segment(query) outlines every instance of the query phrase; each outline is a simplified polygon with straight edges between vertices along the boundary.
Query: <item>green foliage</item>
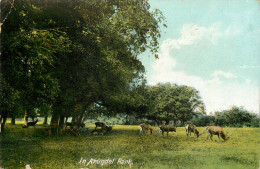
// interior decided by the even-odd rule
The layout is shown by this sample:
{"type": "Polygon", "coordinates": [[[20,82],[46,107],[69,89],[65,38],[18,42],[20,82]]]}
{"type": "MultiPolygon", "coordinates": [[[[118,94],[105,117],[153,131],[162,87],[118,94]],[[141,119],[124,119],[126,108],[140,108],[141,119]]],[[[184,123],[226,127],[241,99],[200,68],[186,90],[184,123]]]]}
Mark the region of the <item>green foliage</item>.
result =
{"type": "Polygon", "coordinates": [[[67,46],[66,39],[48,31],[34,30],[28,31],[23,30],[13,33],[3,33],[2,37],[4,41],[3,45],[2,62],[4,70],[3,72],[3,76],[6,82],[13,88],[19,92],[19,96],[23,105],[25,109],[28,109],[29,104],[33,108],[43,103],[47,103],[49,104],[53,101],[57,94],[59,89],[58,81],[57,80],[52,73],[53,66],[54,62],[55,53],[58,53],[63,50],[66,50],[67,46]]]}
{"type": "Polygon", "coordinates": [[[197,126],[206,126],[213,125],[218,125],[223,126],[218,123],[216,124],[215,121],[215,116],[205,115],[201,115],[203,116],[198,116],[193,118],[193,119],[188,122],[197,126]]]}
{"type": "Polygon", "coordinates": [[[233,107],[229,110],[225,110],[223,111],[223,115],[226,120],[228,126],[235,126],[239,125],[243,126],[246,123],[250,122],[253,116],[245,109],[241,107],[237,107],[235,106],[233,107]]]}
{"type": "Polygon", "coordinates": [[[20,99],[19,92],[10,86],[9,83],[8,83],[2,79],[1,80],[0,82],[2,86],[0,90],[0,101],[1,99],[0,106],[0,112],[5,111],[12,111],[16,106],[20,99]]]}
{"type": "Polygon", "coordinates": [[[129,108],[137,102],[133,91],[135,87],[142,83],[143,79],[144,67],[137,56],[148,49],[153,53],[156,54],[158,47],[158,39],[160,36],[159,24],[164,20],[160,10],[150,11],[150,6],[144,7],[142,0],[125,1],[111,0],[93,1],[69,0],[68,1],[52,0],[39,1],[29,0],[21,0],[14,3],[15,10],[12,11],[2,28],[3,50],[3,76],[5,80],[13,89],[18,91],[23,105],[24,109],[30,109],[39,108],[43,110],[44,104],[52,108],[54,114],[66,116],[77,116],[82,118],[92,105],[96,103],[114,112],[130,112],[129,108]]]}
{"type": "Polygon", "coordinates": [[[222,126],[237,127],[241,127],[245,126],[250,127],[259,127],[259,121],[260,123],[259,116],[258,116],[252,113],[241,107],[237,107],[235,106],[230,109],[221,111],[219,112],[215,112],[215,115],[213,116],[209,115],[194,117],[190,122],[198,126],[215,125],[222,126]]]}
{"type": "Polygon", "coordinates": [[[151,120],[160,121],[165,121],[167,124],[171,120],[175,121],[180,120],[183,122],[191,119],[194,115],[204,113],[204,104],[202,101],[198,91],[192,87],[184,86],[180,86],[173,84],[165,83],[167,84],[159,84],[155,86],[148,86],[147,89],[146,103],[147,103],[148,110],[144,116],[151,120]]]}
{"type": "Polygon", "coordinates": [[[224,113],[222,112],[215,112],[215,124],[219,126],[226,126],[227,122],[227,120],[224,116],[224,113]]]}
{"type": "Polygon", "coordinates": [[[260,117],[254,116],[251,121],[250,123],[246,123],[247,126],[252,127],[260,127],[260,117]]]}

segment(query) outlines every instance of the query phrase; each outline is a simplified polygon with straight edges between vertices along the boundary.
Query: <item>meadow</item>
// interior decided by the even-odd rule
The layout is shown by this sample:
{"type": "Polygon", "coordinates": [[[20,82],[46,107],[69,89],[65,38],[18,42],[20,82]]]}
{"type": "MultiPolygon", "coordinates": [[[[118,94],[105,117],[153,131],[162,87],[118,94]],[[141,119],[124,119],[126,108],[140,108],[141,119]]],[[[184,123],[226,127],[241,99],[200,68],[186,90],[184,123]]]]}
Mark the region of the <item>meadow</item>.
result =
{"type": "Polygon", "coordinates": [[[7,123],[6,130],[1,136],[0,155],[1,161],[0,168],[11,169],[24,169],[28,163],[32,169],[39,169],[43,168],[52,169],[77,169],[82,168],[86,169],[103,168],[117,168],[164,169],[233,169],[255,169],[259,168],[259,161],[260,149],[259,151],[260,135],[260,128],[224,128],[230,137],[229,141],[218,140],[217,136],[213,136],[213,141],[207,139],[207,135],[205,132],[205,127],[198,127],[199,131],[203,133],[199,138],[195,138],[193,134],[187,138],[184,127],[178,127],[176,133],[170,133],[168,137],[157,133],[159,129],[155,128],[155,133],[152,135],[139,136],[139,127],[134,125],[113,125],[113,132],[102,135],[91,135],[94,125],[88,124],[89,131],[79,136],[65,135],[46,136],[43,132],[43,127],[39,125],[35,127],[26,128],[22,128],[22,124],[11,125],[7,123]],[[104,160],[102,161],[93,161],[95,160],[104,160]]]}

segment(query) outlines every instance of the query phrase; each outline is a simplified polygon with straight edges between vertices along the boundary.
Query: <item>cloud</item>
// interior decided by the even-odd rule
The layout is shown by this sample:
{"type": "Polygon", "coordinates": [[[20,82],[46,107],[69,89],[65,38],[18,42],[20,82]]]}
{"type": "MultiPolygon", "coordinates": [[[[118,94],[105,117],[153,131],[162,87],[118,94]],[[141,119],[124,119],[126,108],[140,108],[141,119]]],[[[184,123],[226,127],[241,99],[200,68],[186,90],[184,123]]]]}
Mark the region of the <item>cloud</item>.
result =
{"type": "Polygon", "coordinates": [[[260,65],[243,65],[238,67],[242,68],[240,69],[259,69],[260,67],[260,65]]]}
{"type": "MultiPolygon", "coordinates": [[[[182,46],[189,45],[193,45],[200,41],[207,41],[214,45],[218,39],[222,36],[222,34],[219,30],[217,24],[212,25],[209,27],[204,27],[192,24],[184,24],[180,31],[180,37],[176,39],[169,39],[164,41],[160,47],[159,59],[154,62],[152,66],[152,75],[148,82],[150,85],[154,85],[160,82],[165,83],[165,82],[176,83],[180,85],[184,85],[191,86],[195,88],[200,91],[201,96],[206,106],[206,110],[208,113],[218,111],[225,109],[229,109],[233,105],[239,106],[243,106],[250,111],[257,113],[259,113],[259,91],[258,87],[252,85],[250,80],[246,80],[242,85],[233,81],[224,81],[223,77],[227,79],[233,79],[237,76],[230,72],[225,72],[221,70],[216,70],[208,79],[204,79],[198,76],[189,75],[181,71],[177,71],[174,69],[177,63],[175,58],[170,56],[170,52],[173,50],[179,50],[182,46]]],[[[223,32],[223,36],[224,35],[231,34],[233,28],[229,28],[223,32]]],[[[245,66],[241,66],[242,69],[251,68],[255,67],[243,65],[245,66]]]]}
{"type": "Polygon", "coordinates": [[[237,77],[233,74],[229,72],[226,72],[218,70],[219,71],[215,71],[212,75],[214,77],[224,77],[228,79],[236,78],[237,77]]]}
{"type": "Polygon", "coordinates": [[[184,24],[180,31],[181,36],[177,39],[169,39],[164,41],[161,46],[162,54],[166,53],[167,54],[170,50],[175,49],[179,49],[181,46],[194,44],[195,42],[200,40],[203,39],[207,39],[211,41],[211,42],[215,42],[221,35],[220,31],[219,31],[217,23],[209,27],[208,28],[192,24],[184,24]]]}
{"type": "Polygon", "coordinates": [[[180,37],[177,39],[168,39],[164,41],[160,47],[159,60],[157,60],[153,66],[154,71],[160,74],[167,75],[169,71],[171,71],[176,65],[176,59],[170,56],[170,51],[180,49],[182,46],[191,45],[201,40],[207,40],[213,43],[215,43],[218,38],[220,35],[217,24],[215,24],[209,27],[208,28],[192,24],[184,24],[180,31],[180,37]]]}
{"type": "Polygon", "coordinates": [[[246,79],[245,82],[247,85],[251,84],[252,81],[250,79],[246,79]]]}
{"type": "Polygon", "coordinates": [[[183,72],[171,71],[164,75],[163,72],[155,74],[149,84],[154,85],[160,82],[166,82],[175,83],[180,85],[184,85],[191,86],[198,90],[206,106],[207,113],[218,111],[231,108],[233,105],[240,106],[244,106],[246,109],[255,113],[259,113],[259,91],[258,87],[248,85],[248,80],[243,84],[233,82],[225,83],[218,78],[214,77],[211,79],[206,80],[198,76],[189,75],[183,72]]]}
{"type": "Polygon", "coordinates": [[[224,32],[225,36],[235,36],[240,34],[241,32],[241,31],[238,27],[234,26],[229,26],[229,28],[228,26],[224,32]]]}

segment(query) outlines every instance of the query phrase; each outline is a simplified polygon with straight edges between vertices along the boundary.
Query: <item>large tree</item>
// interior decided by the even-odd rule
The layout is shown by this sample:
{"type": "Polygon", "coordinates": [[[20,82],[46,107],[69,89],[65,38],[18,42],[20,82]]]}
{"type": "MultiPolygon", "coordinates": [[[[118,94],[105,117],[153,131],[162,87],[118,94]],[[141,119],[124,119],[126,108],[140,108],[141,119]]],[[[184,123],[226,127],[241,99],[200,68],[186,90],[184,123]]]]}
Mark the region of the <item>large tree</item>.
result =
{"type": "MultiPolygon", "coordinates": [[[[4,127],[4,123],[2,124],[2,119],[5,118],[4,122],[5,121],[6,121],[7,115],[7,111],[5,110],[9,109],[8,106],[9,108],[11,104],[7,102],[8,98],[13,97],[9,95],[7,97],[6,93],[8,93],[9,88],[4,85],[6,85],[2,75],[2,65],[1,61],[2,55],[2,51],[0,51],[0,96],[1,100],[0,107],[0,134],[3,129],[2,126],[3,125],[4,127]]],[[[11,12],[12,10],[12,2],[7,0],[4,0],[0,1],[0,35],[1,35],[2,30],[2,26],[11,12]]],[[[0,37],[0,50],[2,47],[2,45],[1,40],[2,42],[1,36],[0,37]]]]}
{"type": "Polygon", "coordinates": [[[185,85],[180,86],[175,84],[165,83],[167,84],[160,84],[153,86],[148,86],[146,95],[146,106],[148,107],[147,111],[140,115],[149,119],[154,120],[158,124],[164,122],[168,125],[171,120],[176,124],[177,121],[181,121],[182,123],[186,121],[191,119],[194,115],[199,114],[204,114],[204,105],[198,91],[192,87],[184,86],[185,85]]]}
{"type": "MultiPolygon", "coordinates": [[[[63,65],[57,66],[60,68],[65,68],[68,73],[66,79],[62,71],[60,80],[64,83],[62,95],[66,95],[71,97],[60,97],[59,104],[62,102],[70,106],[72,114],[76,116],[75,120],[80,122],[88,106],[97,103],[118,112],[123,111],[124,107],[122,101],[127,102],[128,94],[131,90],[131,86],[135,81],[139,81],[144,70],[142,63],[138,60],[137,55],[145,51],[145,49],[150,48],[152,52],[156,52],[158,47],[159,27],[161,16],[159,12],[152,13],[142,5],[142,1],[84,1],[86,2],[77,4],[76,8],[81,18],[75,21],[78,26],[77,31],[68,32],[73,42],[73,47],[71,52],[68,56],[70,61],[65,63],[61,61],[63,65]]],[[[69,59],[63,59],[64,62],[69,59]]]]}
{"type": "Polygon", "coordinates": [[[4,53],[3,62],[5,68],[4,77],[9,84],[15,89],[19,91],[24,102],[25,112],[32,108],[41,106],[40,103],[51,104],[53,109],[52,125],[58,126],[58,121],[64,122],[64,116],[73,116],[74,120],[80,123],[89,106],[97,103],[110,109],[119,112],[126,109],[122,101],[127,102],[129,93],[133,90],[131,88],[142,80],[142,75],[144,72],[144,67],[137,57],[139,55],[147,49],[156,54],[158,47],[158,39],[160,36],[159,25],[163,18],[159,10],[152,11],[148,3],[146,7],[141,0],[126,1],[112,0],[91,1],[73,0],[59,1],[47,0],[43,1],[21,0],[14,4],[16,10],[11,13],[3,28],[4,32],[3,38],[7,40],[4,44],[3,53],[4,53]]]}
{"type": "Polygon", "coordinates": [[[13,88],[19,91],[20,96],[22,99],[23,105],[25,112],[25,116],[41,103],[49,103],[54,99],[57,94],[58,88],[58,81],[57,79],[51,70],[53,69],[54,59],[55,53],[59,53],[60,47],[64,46],[65,43],[61,37],[57,37],[52,33],[47,31],[35,30],[25,31],[27,30],[22,30],[11,34],[3,34],[2,38],[4,41],[3,45],[2,62],[4,70],[3,71],[3,76],[7,83],[13,88]]]}
{"type": "Polygon", "coordinates": [[[216,116],[219,123],[219,119],[225,119],[225,123],[224,124],[228,126],[234,126],[239,127],[245,125],[246,123],[250,123],[253,118],[254,118],[254,114],[251,113],[247,110],[242,107],[233,106],[233,107],[227,110],[224,110],[221,112],[216,113],[216,116]]]}

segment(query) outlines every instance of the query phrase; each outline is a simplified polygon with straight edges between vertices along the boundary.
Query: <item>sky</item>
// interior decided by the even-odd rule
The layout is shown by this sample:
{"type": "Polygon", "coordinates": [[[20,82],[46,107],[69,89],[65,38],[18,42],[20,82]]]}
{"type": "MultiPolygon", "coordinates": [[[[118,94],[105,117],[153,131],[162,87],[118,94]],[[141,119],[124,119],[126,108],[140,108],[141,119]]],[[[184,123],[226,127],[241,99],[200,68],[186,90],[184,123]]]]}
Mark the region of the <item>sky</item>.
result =
{"type": "Polygon", "coordinates": [[[233,106],[243,107],[253,113],[259,113],[260,105],[259,106],[260,62],[260,2],[257,0],[195,0],[148,0],[152,8],[156,8],[161,10],[166,19],[167,28],[161,28],[162,37],[160,38],[159,59],[155,59],[149,52],[142,54],[140,58],[146,69],[146,76],[149,85],[154,85],[160,82],[164,83],[168,82],[183,85],[191,86],[198,90],[205,104],[207,113],[229,109],[233,106]]]}

